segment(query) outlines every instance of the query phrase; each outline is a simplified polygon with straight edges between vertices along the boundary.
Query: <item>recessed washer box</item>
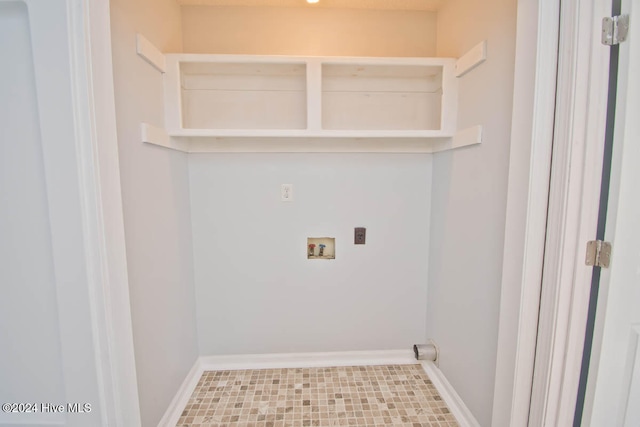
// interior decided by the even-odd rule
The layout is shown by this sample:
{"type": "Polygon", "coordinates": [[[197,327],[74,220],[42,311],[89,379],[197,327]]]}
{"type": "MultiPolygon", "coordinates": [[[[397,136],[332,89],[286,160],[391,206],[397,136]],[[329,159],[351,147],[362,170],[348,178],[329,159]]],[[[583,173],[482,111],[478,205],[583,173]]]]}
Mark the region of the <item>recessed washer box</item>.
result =
{"type": "Polygon", "coordinates": [[[306,245],[307,257],[309,259],[335,259],[335,238],[331,237],[308,237],[307,240],[307,247],[306,245]]]}

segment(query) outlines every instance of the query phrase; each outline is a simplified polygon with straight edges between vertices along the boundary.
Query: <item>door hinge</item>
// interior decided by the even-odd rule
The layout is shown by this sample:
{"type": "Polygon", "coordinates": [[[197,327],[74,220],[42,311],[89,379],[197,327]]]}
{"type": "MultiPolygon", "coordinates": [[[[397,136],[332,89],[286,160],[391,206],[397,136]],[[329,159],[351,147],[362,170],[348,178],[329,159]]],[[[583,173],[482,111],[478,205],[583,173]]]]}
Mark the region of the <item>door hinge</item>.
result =
{"type": "Polygon", "coordinates": [[[616,45],[626,40],[628,34],[629,24],[629,15],[621,15],[613,17],[605,17],[602,21],[602,43],[605,45],[616,45]]]}
{"type": "Polygon", "coordinates": [[[593,266],[605,268],[609,268],[611,253],[611,243],[599,240],[594,240],[587,243],[586,259],[585,261],[587,266],[593,266]]]}

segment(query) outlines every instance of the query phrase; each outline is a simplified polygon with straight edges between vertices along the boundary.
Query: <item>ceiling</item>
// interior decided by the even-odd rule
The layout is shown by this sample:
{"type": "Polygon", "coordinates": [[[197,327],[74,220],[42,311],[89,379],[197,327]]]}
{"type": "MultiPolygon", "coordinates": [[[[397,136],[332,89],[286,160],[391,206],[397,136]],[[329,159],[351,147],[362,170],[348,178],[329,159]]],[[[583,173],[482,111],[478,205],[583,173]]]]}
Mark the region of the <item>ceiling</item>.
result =
{"type": "Polygon", "coordinates": [[[282,7],[314,7],[339,8],[362,9],[405,10],[428,11],[435,11],[444,0],[321,0],[316,4],[307,4],[306,0],[177,0],[179,4],[184,5],[230,6],[259,6],[282,7]]]}

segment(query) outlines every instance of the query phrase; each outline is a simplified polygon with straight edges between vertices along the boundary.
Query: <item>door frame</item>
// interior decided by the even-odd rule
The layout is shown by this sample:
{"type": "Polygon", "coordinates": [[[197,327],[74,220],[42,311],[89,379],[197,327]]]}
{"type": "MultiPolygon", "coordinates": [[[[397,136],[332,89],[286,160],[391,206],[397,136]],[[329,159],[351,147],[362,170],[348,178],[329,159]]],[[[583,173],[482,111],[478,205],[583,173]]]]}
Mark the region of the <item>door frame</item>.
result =
{"type": "Polygon", "coordinates": [[[494,427],[527,427],[531,399],[543,264],[547,219],[556,99],[557,64],[559,44],[560,0],[518,0],[514,92],[506,216],[495,384],[492,423],[494,427]]]}
{"type": "MultiPolygon", "coordinates": [[[[539,109],[555,112],[551,146],[548,134],[539,139],[532,138],[528,211],[524,237],[521,241],[509,227],[509,220],[518,221],[510,216],[517,207],[517,198],[509,194],[507,217],[499,346],[499,353],[510,355],[514,374],[509,418],[500,417],[500,406],[510,403],[505,397],[499,400],[499,376],[496,377],[496,399],[494,403],[494,426],[572,425],[579,380],[592,270],[584,264],[586,242],[594,238],[598,214],[607,99],[609,49],[600,43],[600,24],[602,17],[610,15],[611,0],[567,1],[559,2],[560,10],[556,52],[560,52],[557,68],[557,86],[554,103],[550,100],[534,101],[534,122],[540,117],[547,117],[539,109]],[[546,183],[548,197],[547,212],[542,213],[531,193],[538,194],[539,204],[546,183]],[[510,239],[524,243],[522,262],[507,251],[523,246],[509,246],[510,239]],[[514,283],[521,283],[516,317],[509,303],[515,300],[514,283]],[[514,357],[502,348],[509,339],[517,341],[514,357]],[[506,335],[509,323],[518,318],[516,337],[506,335]],[[535,150],[553,149],[551,157],[537,156],[535,150]],[[551,177],[542,175],[552,156],[551,177]],[[543,216],[546,222],[542,248],[540,241],[543,216]],[[519,277],[509,273],[512,268],[523,274],[519,277]],[[515,260],[517,267],[509,266],[515,260]]],[[[552,12],[547,10],[538,21],[539,31],[553,33],[552,12]]],[[[542,120],[538,131],[548,130],[548,122],[542,120]]],[[[522,167],[524,163],[512,162],[510,168],[522,167]]],[[[551,60],[547,57],[542,67],[552,65],[551,60]]],[[[514,113],[518,107],[518,99],[514,97],[514,113]]],[[[502,369],[509,369],[509,363],[503,363],[502,369]]],[[[536,67],[537,72],[543,71],[538,63],[536,67]]],[[[499,358],[497,376],[501,368],[499,358]]]]}
{"type": "MultiPolygon", "coordinates": [[[[607,155],[610,159],[610,175],[605,198],[606,209],[601,209],[599,237],[613,244],[610,268],[600,270],[597,293],[592,291],[591,311],[591,344],[589,349],[585,342],[585,351],[591,351],[583,359],[582,383],[585,387],[581,426],[597,426],[606,424],[623,425],[633,425],[640,417],[637,405],[630,404],[638,397],[638,370],[640,363],[638,347],[640,332],[637,316],[633,316],[637,309],[634,304],[638,295],[638,261],[637,240],[639,236],[637,224],[640,207],[637,197],[637,182],[640,177],[635,162],[639,158],[640,150],[636,140],[640,127],[635,117],[640,110],[640,87],[635,77],[640,70],[638,53],[638,27],[629,27],[626,40],[617,46],[617,51],[611,61],[612,69],[617,74],[610,78],[610,88],[616,86],[610,95],[610,106],[615,112],[609,114],[607,155]],[[596,304],[593,300],[597,294],[596,304]]],[[[640,10],[637,0],[613,0],[614,14],[627,14],[633,26],[640,10]]]]}
{"type": "Polygon", "coordinates": [[[586,243],[595,239],[599,212],[608,97],[609,55],[611,49],[601,43],[601,22],[603,17],[611,15],[611,0],[572,1],[561,2],[560,49],[556,119],[549,205],[549,215],[536,350],[536,358],[529,421],[530,425],[573,425],[582,360],[593,269],[585,264],[586,243]]]}
{"type": "MultiPolygon", "coordinates": [[[[131,318],[118,152],[111,45],[110,14],[109,2],[98,0],[66,0],[72,84],[76,155],[84,242],[84,259],[87,270],[87,280],[98,381],[100,388],[103,425],[132,426],[141,424],[131,318]]],[[[50,0],[25,0],[29,2],[50,0]]]]}

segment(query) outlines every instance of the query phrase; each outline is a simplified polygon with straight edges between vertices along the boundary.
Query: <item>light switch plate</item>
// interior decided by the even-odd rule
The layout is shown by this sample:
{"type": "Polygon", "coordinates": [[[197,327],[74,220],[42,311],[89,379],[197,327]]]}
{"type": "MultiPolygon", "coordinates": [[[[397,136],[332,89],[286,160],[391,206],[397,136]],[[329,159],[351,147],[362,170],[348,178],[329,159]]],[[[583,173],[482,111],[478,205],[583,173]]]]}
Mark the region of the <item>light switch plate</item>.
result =
{"type": "Polygon", "coordinates": [[[293,201],[293,185],[291,184],[282,184],[281,187],[281,201],[283,201],[288,202],[293,201]]]}

